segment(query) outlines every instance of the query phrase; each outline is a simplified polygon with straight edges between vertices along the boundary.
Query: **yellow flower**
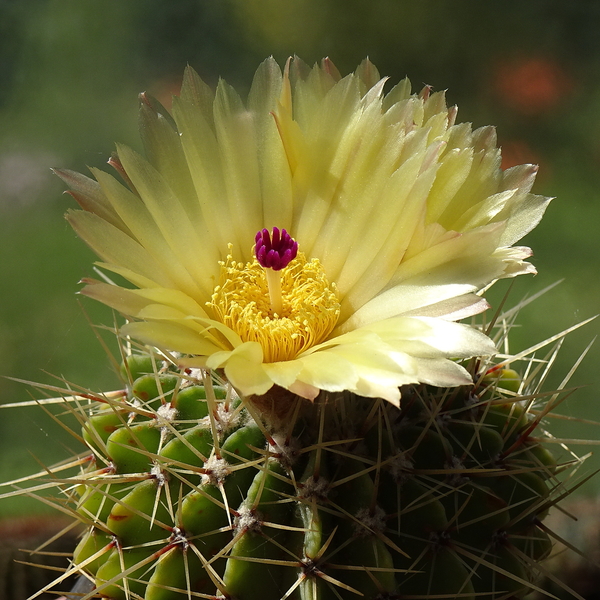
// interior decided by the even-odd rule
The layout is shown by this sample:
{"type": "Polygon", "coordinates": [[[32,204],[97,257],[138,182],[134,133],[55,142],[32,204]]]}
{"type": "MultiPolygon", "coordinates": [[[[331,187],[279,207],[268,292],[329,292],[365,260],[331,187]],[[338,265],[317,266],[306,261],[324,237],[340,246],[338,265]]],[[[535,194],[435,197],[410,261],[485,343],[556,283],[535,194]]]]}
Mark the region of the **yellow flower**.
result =
{"type": "Polygon", "coordinates": [[[342,78],[328,59],[311,69],[297,59],[289,61],[283,74],[272,58],[258,68],[246,103],[222,80],[214,92],[188,67],[180,96],[174,98],[172,116],[147,96],[142,96],[141,129],[147,160],[123,145],[112,161],[126,184],[94,168],[96,181],[69,171],[59,172],[84,210],[67,213],[71,225],[102,259],[100,266],[125,278],[135,289],[89,280],[83,292],[131,317],[123,332],[150,345],[178,354],[181,366],[220,369],[242,395],[264,394],[275,384],[306,398],[315,398],[320,390],[353,392],[398,403],[400,385],[421,382],[448,387],[469,382],[468,374],[453,359],[494,353],[494,346],[485,335],[455,321],[484,310],[487,304],[476,292],[496,279],[535,271],[526,261],[530,249],[512,245],[539,222],[549,199],[529,194],[537,168],[528,164],[502,172],[494,130],[455,123],[456,108],[447,109],[443,92],[412,95],[406,79],[384,95],[384,81],[370,62],[364,60],[355,73],[342,78]]]}

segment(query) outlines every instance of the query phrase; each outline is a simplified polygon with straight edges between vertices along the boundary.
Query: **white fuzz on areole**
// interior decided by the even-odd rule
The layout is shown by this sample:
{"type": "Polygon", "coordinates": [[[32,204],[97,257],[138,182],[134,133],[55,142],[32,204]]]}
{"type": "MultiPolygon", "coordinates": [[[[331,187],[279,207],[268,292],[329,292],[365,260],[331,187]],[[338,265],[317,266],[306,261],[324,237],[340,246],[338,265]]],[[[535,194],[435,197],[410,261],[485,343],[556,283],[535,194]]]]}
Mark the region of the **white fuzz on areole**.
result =
{"type": "Polygon", "coordinates": [[[212,454],[204,464],[203,480],[213,485],[217,485],[223,482],[231,472],[231,465],[223,458],[216,457],[216,454],[212,454]]]}
{"type": "Polygon", "coordinates": [[[330,488],[330,481],[322,476],[312,476],[312,475],[304,481],[300,489],[299,494],[300,498],[309,500],[313,498],[322,500],[327,498],[330,488]]]}
{"type": "Polygon", "coordinates": [[[176,419],[177,415],[177,408],[169,404],[163,404],[157,409],[156,414],[156,420],[158,425],[162,427],[167,426],[167,424],[172,423],[176,419]]]}
{"type": "Polygon", "coordinates": [[[386,528],[386,512],[380,507],[376,505],[373,509],[369,508],[363,508],[359,510],[355,516],[354,528],[355,536],[360,537],[384,532],[386,528]]]}
{"type": "Polygon", "coordinates": [[[259,515],[256,510],[246,506],[241,506],[235,519],[235,526],[237,531],[261,531],[262,522],[259,515]]]}

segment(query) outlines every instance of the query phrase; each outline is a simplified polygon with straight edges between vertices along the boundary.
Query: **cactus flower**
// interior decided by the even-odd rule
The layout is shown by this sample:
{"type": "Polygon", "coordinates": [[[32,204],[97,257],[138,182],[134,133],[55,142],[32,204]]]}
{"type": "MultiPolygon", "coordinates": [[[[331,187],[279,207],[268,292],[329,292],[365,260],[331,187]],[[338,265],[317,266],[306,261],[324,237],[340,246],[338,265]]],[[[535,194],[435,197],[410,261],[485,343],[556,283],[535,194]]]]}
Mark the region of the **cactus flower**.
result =
{"type": "Polygon", "coordinates": [[[148,96],[142,95],[141,130],[147,158],[122,145],[111,162],[123,180],[93,168],[94,180],[70,171],[58,171],[83,210],[69,211],[67,220],[101,259],[99,266],[126,279],[133,288],[88,279],[82,293],[117,309],[129,319],[122,333],[175,355],[179,366],[220,369],[241,395],[263,395],[275,385],[312,400],[322,391],[349,391],[398,403],[401,385],[420,382],[446,387],[470,382],[469,375],[454,359],[495,353],[493,344],[483,333],[456,321],[484,310],[487,305],[477,292],[494,280],[536,271],[527,261],[530,249],[513,245],[540,221],[549,199],[530,194],[537,167],[527,164],[502,171],[494,130],[455,123],[456,108],[447,108],[443,92],[412,94],[407,79],[385,94],[383,80],[369,60],[343,79],[328,59],[311,69],[297,59],[288,62],[283,73],[272,58],[258,68],[246,103],[222,80],[214,92],[188,67],[179,97],[174,97],[172,115],[148,96]]]}

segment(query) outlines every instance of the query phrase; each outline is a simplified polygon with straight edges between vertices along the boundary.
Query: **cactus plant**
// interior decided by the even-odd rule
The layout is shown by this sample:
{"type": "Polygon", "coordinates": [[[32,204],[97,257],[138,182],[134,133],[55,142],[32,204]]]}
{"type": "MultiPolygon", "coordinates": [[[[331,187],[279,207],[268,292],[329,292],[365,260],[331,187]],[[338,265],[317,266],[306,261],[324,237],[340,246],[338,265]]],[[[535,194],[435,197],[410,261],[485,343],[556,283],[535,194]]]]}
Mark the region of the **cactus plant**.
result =
{"type": "Polygon", "coordinates": [[[217,387],[207,378],[179,373],[174,393],[165,392],[174,375],[166,370],[134,380],[128,397],[94,406],[84,426],[84,436],[97,456],[85,473],[76,511],[91,526],[75,551],[74,563],[94,575],[98,593],[123,600],[129,592],[149,600],[186,597],[189,592],[250,600],[293,598],[349,598],[359,593],[368,598],[441,595],[447,597],[519,597],[531,589],[537,572],[530,566],[548,555],[551,545],[548,535],[539,525],[550,505],[556,465],[553,455],[532,437],[534,424],[522,403],[503,393],[504,381],[514,381],[510,371],[481,384],[486,401],[467,388],[450,391],[422,386],[405,391],[402,408],[348,394],[330,395],[311,404],[298,399],[271,397],[288,407],[267,422],[251,398],[240,404],[230,388],[217,387]],[[195,397],[192,415],[185,409],[188,397],[195,397]]]}
{"type": "Polygon", "coordinates": [[[59,171],[83,210],[69,213],[69,222],[103,259],[102,266],[132,282],[134,289],[90,279],[82,292],[122,312],[130,320],[116,332],[122,341],[121,388],[109,393],[59,391],[80,423],[84,452],[49,472],[67,499],[59,505],[87,526],[69,569],[57,582],[76,572],[92,583],[86,598],[169,600],[197,598],[239,600],[302,600],[434,598],[520,598],[533,589],[552,544],[542,519],[567,490],[558,476],[565,467],[542,442],[538,426],[560,396],[541,393],[542,366],[531,359],[522,377],[511,366],[529,353],[492,361],[491,329],[455,322],[488,308],[478,291],[496,279],[530,272],[529,249],[512,245],[540,221],[548,200],[529,193],[536,169],[528,165],[501,172],[493,131],[455,124],[456,110],[446,108],[443,94],[412,95],[406,81],[384,97],[383,81],[368,60],[352,75],[342,79],[329,60],[311,70],[296,59],[282,72],[271,59],[258,70],[246,107],[224,82],[214,95],[190,69],[171,115],[151,97],[142,96],[141,124],[149,161],[122,146],[111,160],[125,185],[95,169],[96,181],[68,171],[59,171]]]}
{"type": "Polygon", "coordinates": [[[548,510],[569,492],[559,473],[578,461],[558,459],[545,443],[540,424],[558,401],[560,390],[550,396],[540,391],[555,350],[543,361],[528,360],[525,379],[510,367],[511,359],[497,365],[471,362],[475,385],[444,389],[423,384],[404,386],[401,407],[346,392],[324,394],[311,403],[277,387],[269,396],[242,398],[213,372],[179,368],[148,347],[125,356],[120,371],[125,385],[119,391],[65,397],[65,403],[79,420],[87,451],[52,470],[51,486],[59,487],[67,498],[59,505],[87,527],[75,549],[71,567],[60,579],[76,572],[95,586],[85,598],[104,597],[114,600],[200,598],[262,599],[395,598],[521,598],[537,587],[552,546],[551,532],[542,524],[548,510]],[[79,469],[71,478],[63,475],[66,468],[79,469]]]}

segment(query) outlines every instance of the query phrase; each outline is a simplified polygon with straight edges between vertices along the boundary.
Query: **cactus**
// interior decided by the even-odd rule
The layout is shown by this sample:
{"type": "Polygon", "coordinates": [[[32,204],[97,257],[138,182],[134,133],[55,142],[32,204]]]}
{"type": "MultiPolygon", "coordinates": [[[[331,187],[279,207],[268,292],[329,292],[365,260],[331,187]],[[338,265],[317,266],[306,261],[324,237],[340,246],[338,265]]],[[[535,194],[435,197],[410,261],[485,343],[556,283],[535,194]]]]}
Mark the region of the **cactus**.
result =
{"type": "MultiPolygon", "coordinates": [[[[250,399],[239,402],[228,388],[216,387],[211,379],[165,370],[152,376],[144,375],[132,382],[126,398],[93,407],[82,434],[96,456],[84,474],[76,511],[91,526],[74,552],[74,562],[94,576],[98,593],[120,600],[136,594],[148,600],[185,598],[189,592],[248,600],[279,600],[283,598],[349,598],[359,594],[370,599],[409,595],[457,597],[519,597],[531,589],[537,571],[530,566],[548,555],[552,543],[540,524],[548,509],[557,464],[551,452],[531,438],[535,424],[522,404],[501,390],[514,382],[514,372],[504,370],[496,380],[484,378],[482,398],[466,387],[453,391],[417,386],[405,392],[402,408],[348,394],[330,395],[314,403],[272,395],[268,400],[287,406],[265,423],[265,398],[260,399],[262,410],[250,399]]],[[[137,355],[133,362],[151,358],[137,355]]]]}
{"type": "Polygon", "coordinates": [[[72,565],[65,575],[77,573],[93,582],[94,588],[86,598],[173,600],[189,598],[223,598],[239,600],[326,599],[362,597],[373,600],[411,597],[517,599],[536,589],[553,541],[542,521],[550,508],[567,493],[558,476],[570,463],[558,463],[539,430],[541,420],[554,407],[558,393],[548,400],[534,381],[546,376],[531,360],[526,381],[505,362],[495,366],[472,361],[475,385],[441,389],[424,384],[404,387],[401,406],[348,393],[324,393],[311,403],[277,387],[266,396],[242,398],[214,372],[179,368],[148,347],[126,356],[120,368],[125,387],[115,392],[64,398],[81,423],[81,438],[88,448],[70,464],[54,468],[54,484],[69,498],[66,506],[87,528],[74,551],[72,565]],[[67,479],[63,469],[78,466],[79,472],[67,479]]]}
{"type": "MultiPolygon", "coordinates": [[[[95,169],[95,181],[69,171],[58,172],[83,210],[67,214],[75,230],[103,259],[101,266],[127,279],[135,289],[89,279],[81,292],[118,310],[130,320],[116,333],[121,342],[120,390],[72,395],[71,386],[55,387],[82,428],[73,434],[86,446],[80,456],[48,470],[52,476],[24,493],[57,487],[65,497],[54,504],[83,523],[86,529],[59,584],[75,573],[92,588],[77,595],[124,600],[224,599],[229,600],[398,600],[406,598],[518,599],[535,589],[553,543],[542,519],[568,491],[559,474],[575,461],[560,462],[543,442],[540,424],[561,398],[560,391],[543,393],[544,362],[528,357],[522,375],[512,368],[545,344],[493,362],[492,328],[455,323],[488,308],[477,291],[499,278],[533,272],[528,248],[512,245],[538,223],[549,200],[529,193],[537,168],[527,165],[502,172],[492,129],[455,125],[456,109],[447,109],[443,94],[411,95],[407,80],[383,97],[383,80],[369,61],[343,79],[329,60],[311,70],[298,60],[288,63],[283,73],[271,58],[258,69],[247,105],[223,82],[214,95],[190,68],[171,115],[147,94],[142,96],[141,123],[148,161],[121,145],[111,161],[125,184],[95,169]]],[[[496,342],[507,343],[501,327],[496,342]]]]}

